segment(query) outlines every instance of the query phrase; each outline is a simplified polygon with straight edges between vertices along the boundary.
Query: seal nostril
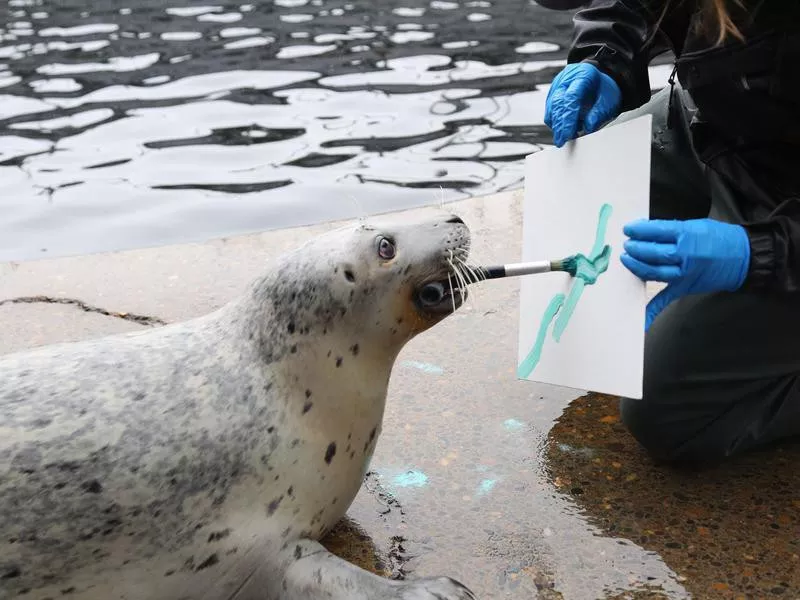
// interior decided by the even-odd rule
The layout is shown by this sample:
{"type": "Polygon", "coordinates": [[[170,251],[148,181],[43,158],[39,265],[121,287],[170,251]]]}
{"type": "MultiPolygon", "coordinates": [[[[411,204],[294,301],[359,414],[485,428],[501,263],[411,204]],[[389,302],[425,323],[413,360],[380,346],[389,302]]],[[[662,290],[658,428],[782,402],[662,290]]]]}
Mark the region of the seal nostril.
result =
{"type": "Polygon", "coordinates": [[[352,283],[355,282],[355,277],[352,271],[348,269],[344,271],[344,275],[347,280],[352,283]]]}
{"type": "Polygon", "coordinates": [[[431,306],[431,305],[435,305],[440,303],[444,297],[445,293],[445,289],[443,284],[439,282],[434,282],[424,286],[420,291],[419,297],[423,304],[431,306]]]}
{"type": "Polygon", "coordinates": [[[446,221],[449,224],[464,224],[464,221],[459,217],[454,215],[446,221]]]}

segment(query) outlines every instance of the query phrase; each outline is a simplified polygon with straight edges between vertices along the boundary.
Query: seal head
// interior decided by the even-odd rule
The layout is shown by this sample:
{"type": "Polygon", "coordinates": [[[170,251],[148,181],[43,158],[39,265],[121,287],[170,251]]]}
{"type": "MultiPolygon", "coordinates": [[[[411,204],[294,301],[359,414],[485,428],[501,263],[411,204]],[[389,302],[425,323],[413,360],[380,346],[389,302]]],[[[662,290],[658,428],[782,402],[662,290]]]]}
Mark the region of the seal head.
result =
{"type": "Polygon", "coordinates": [[[340,333],[359,338],[360,349],[399,351],[406,342],[439,322],[461,306],[468,292],[454,273],[457,266],[464,263],[470,247],[469,230],[459,216],[447,215],[424,219],[396,218],[363,222],[336,229],[315,238],[281,257],[273,269],[254,286],[255,305],[265,307],[271,313],[264,320],[269,326],[262,333],[267,346],[275,342],[276,332],[283,329],[290,334],[334,336],[340,333]]]}

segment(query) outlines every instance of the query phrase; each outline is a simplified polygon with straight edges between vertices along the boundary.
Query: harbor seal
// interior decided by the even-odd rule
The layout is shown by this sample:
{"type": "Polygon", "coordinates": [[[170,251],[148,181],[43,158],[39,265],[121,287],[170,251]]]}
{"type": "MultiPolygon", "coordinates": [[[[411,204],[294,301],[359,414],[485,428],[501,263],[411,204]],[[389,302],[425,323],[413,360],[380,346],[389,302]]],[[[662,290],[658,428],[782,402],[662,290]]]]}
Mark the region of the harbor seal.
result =
{"type": "Polygon", "coordinates": [[[463,303],[463,293],[450,286],[452,257],[467,255],[470,229],[455,215],[418,220],[364,221],[320,235],[276,259],[242,296],[206,316],[149,330],[40,348],[0,357],[0,598],[95,600],[365,600],[372,599],[467,600],[475,597],[464,585],[447,577],[395,581],[377,576],[332,555],[317,541],[341,519],[360,488],[380,432],[391,369],[400,350],[409,340],[447,317],[463,303]]]}

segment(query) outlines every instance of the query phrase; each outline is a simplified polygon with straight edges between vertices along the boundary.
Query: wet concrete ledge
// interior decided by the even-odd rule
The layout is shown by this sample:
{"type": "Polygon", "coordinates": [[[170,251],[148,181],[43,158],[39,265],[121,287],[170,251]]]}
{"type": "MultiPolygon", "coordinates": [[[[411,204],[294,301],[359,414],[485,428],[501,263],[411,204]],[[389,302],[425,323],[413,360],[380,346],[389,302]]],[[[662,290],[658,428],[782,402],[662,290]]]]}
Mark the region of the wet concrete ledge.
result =
{"type": "MultiPolygon", "coordinates": [[[[411,342],[401,355],[392,378],[385,425],[369,475],[345,522],[325,541],[332,550],[384,576],[401,577],[446,574],[465,582],[482,598],[800,598],[800,517],[798,449],[788,446],[754,454],[708,473],[688,474],[655,467],[619,423],[615,399],[515,380],[518,282],[511,280],[482,285],[470,303],[442,324],[411,342]]],[[[148,327],[198,316],[218,307],[239,293],[270,257],[338,224],[331,223],[194,244],[0,265],[0,353],[148,327]]],[[[521,228],[520,191],[448,204],[473,228],[477,258],[493,262],[519,260],[521,228]]]]}

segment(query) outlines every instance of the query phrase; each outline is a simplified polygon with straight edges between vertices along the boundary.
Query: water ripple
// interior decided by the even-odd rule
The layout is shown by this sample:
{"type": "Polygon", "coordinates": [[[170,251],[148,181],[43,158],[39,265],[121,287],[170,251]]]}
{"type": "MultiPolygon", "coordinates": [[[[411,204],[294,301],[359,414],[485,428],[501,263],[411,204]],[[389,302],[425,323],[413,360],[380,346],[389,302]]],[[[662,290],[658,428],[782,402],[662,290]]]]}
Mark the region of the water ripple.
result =
{"type": "MultiPolygon", "coordinates": [[[[0,207],[6,217],[0,224],[0,260],[15,260],[191,241],[454,200],[521,186],[523,157],[552,142],[542,120],[546,87],[562,65],[571,30],[571,15],[543,10],[528,0],[481,1],[405,0],[402,5],[384,0],[339,1],[281,0],[256,5],[225,2],[203,5],[143,0],[126,8],[108,0],[9,0],[0,36],[0,207]]],[[[667,71],[655,68],[654,87],[662,85],[667,71]]]]}

